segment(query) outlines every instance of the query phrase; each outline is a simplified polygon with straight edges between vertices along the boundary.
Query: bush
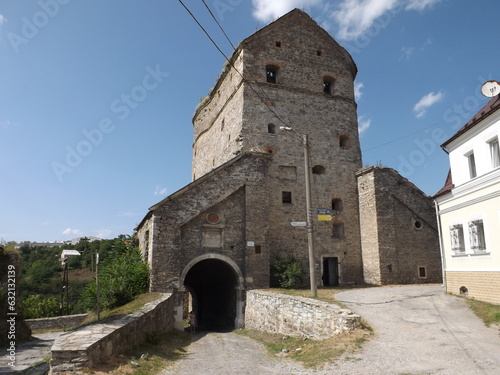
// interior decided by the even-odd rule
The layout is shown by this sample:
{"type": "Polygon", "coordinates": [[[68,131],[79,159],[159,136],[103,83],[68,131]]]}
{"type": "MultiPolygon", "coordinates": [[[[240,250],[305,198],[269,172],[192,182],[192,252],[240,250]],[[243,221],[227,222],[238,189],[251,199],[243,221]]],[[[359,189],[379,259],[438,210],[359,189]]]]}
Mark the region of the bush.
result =
{"type": "Polygon", "coordinates": [[[301,263],[292,256],[290,256],[284,259],[280,258],[276,259],[273,264],[273,275],[277,280],[280,287],[288,289],[292,289],[300,287],[302,283],[302,279],[304,275],[304,271],[302,267],[301,263]]]}
{"type": "Polygon", "coordinates": [[[43,298],[39,295],[30,295],[26,300],[21,303],[21,307],[23,310],[26,319],[33,319],[58,316],[60,312],[60,303],[56,297],[43,298]]]}

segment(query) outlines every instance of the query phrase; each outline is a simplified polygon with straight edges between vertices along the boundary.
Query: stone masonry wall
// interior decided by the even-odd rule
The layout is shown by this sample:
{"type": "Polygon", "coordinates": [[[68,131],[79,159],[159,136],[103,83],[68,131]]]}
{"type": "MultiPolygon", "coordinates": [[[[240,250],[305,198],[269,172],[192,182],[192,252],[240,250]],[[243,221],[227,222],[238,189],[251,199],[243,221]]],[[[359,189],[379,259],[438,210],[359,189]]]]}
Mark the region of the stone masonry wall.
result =
{"type": "Polygon", "coordinates": [[[74,371],[86,367],[91,367],[111,356],[120,354],[144,342],[149,334],[168,332],[174,328],[174,306],[176,295],[168,294],[163,294],[158,300],[148,303],[140,310],[123,318],[110,322],[93,324],[61,335],[56,340],[52,348],[51,374],[60,374],[66,371],[74,371]]]}
{"type": "Polygon", "coordinates": [[[75,315],[71,315],[54,317],[35,319],[29,319],[25,320],[25,321],[31,329],[33,331],[50,330],[61,329],[70,329],[78,326],[83,322],[87,315],[88,314],[79,314],[75,315]]]}
{"type": "Polygon", "coordinates": [[[252,329],[298,337],[306,337],[319,340],[326,339],[343,332],[349,332],[361,327],[361,318],[349,310],[341,308],[337,305],[311,299],[255,290],[247,291],[247,301],[245,317],[245,327],[252,329]]]}
{"type": "Polygon", "coordinates": [[[146,238],[146,231],[153,229],[150,238],[151,291],[164,292],[181,287],[180,275],[192,260],[207,253],[215,253],[229,257],[252,278],[247,279],[247,286],[260,288],[269,286],[269,252],[266,244],[268,216],[268,204],[267,175],[268,165],[272,155],[261,153],[246,153],[198,179],[153,207],[145,222],[138,229],[137,238],[146,238]],[[220,232],[220,244],[206,244],[208,231],[220,232]],[[208,224],[206,217],[211,212],[217,213],[222,221],[216,224],[208,224]],[[251,241],[261,246],[261,254],[255,254],[255,249],[247,246],[247,241],[251,241]]]}
{"type": "Polygon", "coordinates": [[[365,278],[365,282],[384,284],[438,283],[442,281],[441,261],[436,217],[432,199],[426,195],[410,182],[390,168],[370,167],[358,173],[358,181],[360,193],[360,212],[362,216],[367,215],[362,219],[363,251],[363,258],[365,269],[369,271],[365,278]],[[373,208],[377,216],[373,219],[373,208]]]}

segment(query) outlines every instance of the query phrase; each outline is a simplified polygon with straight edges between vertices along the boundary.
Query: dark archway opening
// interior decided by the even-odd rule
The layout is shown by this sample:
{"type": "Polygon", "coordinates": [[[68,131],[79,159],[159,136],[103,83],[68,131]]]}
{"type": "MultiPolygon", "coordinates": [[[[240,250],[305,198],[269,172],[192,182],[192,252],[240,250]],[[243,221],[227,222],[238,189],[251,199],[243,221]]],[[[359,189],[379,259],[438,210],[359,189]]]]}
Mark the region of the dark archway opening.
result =
{"type": "Polygon", "coordinates": [[[236,307],[236,297],[237,277],[233,269],[226,263],[220,260],[214,259],[208,259],[195,264],[186,275],[184,283],[185,288],[190,291],[192,298],[192,308],[196,315],[198,329],[212,331],[229,331],[235,329],[236,307]]]}

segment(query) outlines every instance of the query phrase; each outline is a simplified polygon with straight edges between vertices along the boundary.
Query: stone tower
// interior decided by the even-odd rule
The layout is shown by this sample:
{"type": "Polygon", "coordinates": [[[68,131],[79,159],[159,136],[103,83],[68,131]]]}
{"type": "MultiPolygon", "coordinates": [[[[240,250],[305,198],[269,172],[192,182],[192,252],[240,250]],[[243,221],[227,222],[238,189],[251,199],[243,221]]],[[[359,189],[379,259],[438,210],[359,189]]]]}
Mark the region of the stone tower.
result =
{"type": "Polygon", "coordinates": [[[307,270],[307,245],[305,228],[291,227],[291,222],[306,220],[304,170],[304,151],[301,140],[296,134],[309,136],[314,227],[315,267],[320,286],[362,282],[362,274],[357,185],[355,173],[361,166],[361,156],[353,82],[358,71],[350,55],[324,30],[304,12],[295,9],[251,36],[240,44],[225,67],[215,86],[197,108],[194,116],[193,181],[243,153],[253,151],[272,154],[268,175],[268,204],[269,222],[262,226],[263,236],[258,250],[270,254],[271,261],[277,256],[285,257],[291,255],[301,260],[307,270]],[[332,209],[333,221],[316,221],[316,208],[332,209]],[[292,127],[296,133],[279,130],[283,126],[292,127]]]}

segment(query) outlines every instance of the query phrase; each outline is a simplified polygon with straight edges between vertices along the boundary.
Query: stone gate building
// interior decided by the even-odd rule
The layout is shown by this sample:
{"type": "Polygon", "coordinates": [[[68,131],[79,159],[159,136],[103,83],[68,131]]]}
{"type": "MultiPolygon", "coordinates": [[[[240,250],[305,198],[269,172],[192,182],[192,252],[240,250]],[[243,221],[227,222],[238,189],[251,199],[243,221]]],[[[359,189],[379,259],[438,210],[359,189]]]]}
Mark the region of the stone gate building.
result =
{"type": "MultiPolygon", "coordinates": [[[[308,135],[313,208],[330,209],[332,221],[314,221],[314,268],[319,285],[363,284],[362,239],[360,225],[357,173],[362,167],[354,89],[357,68],[349,53],[304,12],[296,9],[244,40],[235,51],[208,96],[200,103],[194,115],[193,182],[152,207],[136,229],[141,249],[151,268],[151,291],[177,290],[190,292],[200,325],[207,327],[239,327],[243,325],[245,290],[270,287],[270,264],[278,257],[295,256],[308,271],[307,238],[305,228],[290,225],[306,220],[304,150],[301,135],[308,135]],[[283,131],[284,126],[294,131],[283,131]]],[[[178,321],[183,316],[179,302],[178,321]]],[[[438,251],[437,235],[435,246],[431,251],[438,251]]],[[[429,210],[427,206],[415,209],[429,210]]]]}

